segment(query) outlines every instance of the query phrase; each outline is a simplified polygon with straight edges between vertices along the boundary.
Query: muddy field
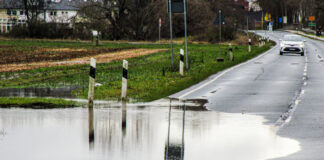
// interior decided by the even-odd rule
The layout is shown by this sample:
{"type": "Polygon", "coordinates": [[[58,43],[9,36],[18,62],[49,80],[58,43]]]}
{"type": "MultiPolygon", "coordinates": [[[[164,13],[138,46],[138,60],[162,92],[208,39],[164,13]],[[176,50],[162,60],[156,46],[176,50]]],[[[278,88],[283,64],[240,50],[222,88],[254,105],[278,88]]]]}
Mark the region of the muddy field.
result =
{"type": "Polygon", "coordinates": [[[29,47],[5,46],[0,46],[0,57],[1,55],[0,64],[0,72],[9,72],[16,71],[33,69],[45,67],[62,66],[67,66],[81,64],[85,64],[89,63],[90,57],[94,57],[98,63],[105,63],[110,62],[114,60],[118,60],[132,58],[139,56],[165,51],[165,49],[134,49],[130,47],[120,48],[93,48],[89,49],[83,48],[53,48],[29,47]]]}
{"type": "Polygon", "coordinates": [[[41,62],[45,62],[65,60],[89,56],[93,56],[105,53],[109,53],[116,52],[129,49],[133,49],[131,48],[105,48],[91,49],[69,48],[44,48],[32,46],[33,47],[28,47],[6,46],[0,46],[0,54],[1,58],[0,60],[0,64],[19,64],[24,63],[41,62]]]}

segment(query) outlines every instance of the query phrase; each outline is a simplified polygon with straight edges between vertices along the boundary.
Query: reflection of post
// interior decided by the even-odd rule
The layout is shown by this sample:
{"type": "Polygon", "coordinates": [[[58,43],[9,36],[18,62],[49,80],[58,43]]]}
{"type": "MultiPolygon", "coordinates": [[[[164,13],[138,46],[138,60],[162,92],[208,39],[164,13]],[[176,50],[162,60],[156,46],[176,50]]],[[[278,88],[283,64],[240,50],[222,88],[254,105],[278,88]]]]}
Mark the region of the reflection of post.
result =
{"type": "Polygon", "coordinates": [[[124,99],[122,102],[122,130],[124,131],[126,128],[126,102],[124,99]]]}
{"type": "Polygon", "coordinates": [[[168,124],[168,131],[167,144],[165,148],[165,160],[169,159],[168,158],[168,153],[170,142],[170,132],[171,118],[171,104],[172,100],[170,99],[169,113],[168,124]]]}
{"type": "Polygon", "coordinates": [[[185,147],[184,143],[184,139],[185,125],[185,119],[186,105],[186,101],[184,101],[183,116],[183,123],[182,138],[182,142],[181,155],[181,159],[183,160],[184,158],[184,147],[185,147]]]}
{"type": "Polygon", "coordinates": [[[89,108],[88,111],[89,116],[88,114],[89,131],[89,144],[90,148],[93,148],[94,144],[94,137],[95,139],[94,134],[94,127],[93,116],[94,118],[93,108],[89,108]]]}

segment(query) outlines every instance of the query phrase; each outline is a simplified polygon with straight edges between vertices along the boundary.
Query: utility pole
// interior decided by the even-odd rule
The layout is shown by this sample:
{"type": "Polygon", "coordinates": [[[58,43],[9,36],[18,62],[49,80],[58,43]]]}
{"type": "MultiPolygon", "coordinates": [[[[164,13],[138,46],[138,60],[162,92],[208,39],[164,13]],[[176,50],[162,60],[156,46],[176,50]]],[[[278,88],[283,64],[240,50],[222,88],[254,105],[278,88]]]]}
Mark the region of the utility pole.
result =
{"type": "Polygon", "coordinates": [[[187,10],[186,12],[187,9],[186,4],[186,0],[184,0],[184,18],[185,32],[185,49],[186,63],[186,67],[187,71],[189,69],[188,58],[188,53],[187,42],[188,44],[187,37],[187,12],[186,14],[187,10]]]}
{"type": "Polygon", "coordinates": [[[219,58],[221,55],[221,22],[222,24],[221,15],[221,10],[219,10],[219,58]]]}
{"type": "Polygon", "coordinates": [[[171,53],[171,64],[172,70],[174,69],[174,65],[173,52],[173,39],[172,35],[173,37],[172,26],[172,9],[171,0],[169,0],[169,12],[170,26],[170,39],[171,53]]]}

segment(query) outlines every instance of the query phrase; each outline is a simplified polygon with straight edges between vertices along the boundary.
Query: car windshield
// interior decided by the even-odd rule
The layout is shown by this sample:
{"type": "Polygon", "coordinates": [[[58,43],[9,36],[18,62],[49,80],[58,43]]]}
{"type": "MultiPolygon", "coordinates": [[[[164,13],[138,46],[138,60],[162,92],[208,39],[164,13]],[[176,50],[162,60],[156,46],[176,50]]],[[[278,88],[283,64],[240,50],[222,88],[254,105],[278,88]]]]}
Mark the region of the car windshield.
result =
{"type": "Polygon", "coordinates": [[[302,41],[302,38],[300,36],[296,36],[292,35],[290,36],[284,36],[284,41],[302,41]]]}

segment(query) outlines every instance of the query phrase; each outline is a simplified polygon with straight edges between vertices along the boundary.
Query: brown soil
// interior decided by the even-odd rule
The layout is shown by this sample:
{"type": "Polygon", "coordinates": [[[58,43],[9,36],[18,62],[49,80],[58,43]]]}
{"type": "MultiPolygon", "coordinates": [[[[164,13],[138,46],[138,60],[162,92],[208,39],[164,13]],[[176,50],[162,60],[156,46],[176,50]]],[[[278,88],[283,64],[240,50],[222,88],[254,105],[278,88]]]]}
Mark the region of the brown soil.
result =
{"type": "Polygon", "coordinates": [[[115,52],[105,53],[97,55],[91,56],[88,56],[80,58],[74,58],[67,60],[62,61],[38,62],[24,63],[8,64],[4,64],[0,65],[0,72],[10,72],[23,70],[27,70],[40,68],[44,67],[63,66],[67,66],[85,64],[89,64],[90,60],[91,57],[95,58],[97,61],[97,63],[107,63],[115,60],[119,60],[133,58],[139,56],[151,54],[156,53],[163,51],[166,51],[166,49],[131,49],[129,50],[119,51],[115,52]]]}

